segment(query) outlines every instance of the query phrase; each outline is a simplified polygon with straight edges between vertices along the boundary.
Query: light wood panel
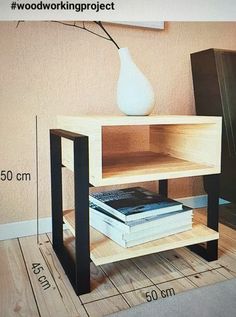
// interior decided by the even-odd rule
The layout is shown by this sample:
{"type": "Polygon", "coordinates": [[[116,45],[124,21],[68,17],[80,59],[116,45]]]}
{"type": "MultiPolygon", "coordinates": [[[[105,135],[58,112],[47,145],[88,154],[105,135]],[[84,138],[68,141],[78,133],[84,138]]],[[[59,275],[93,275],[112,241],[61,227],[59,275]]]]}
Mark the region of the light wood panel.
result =
{"type": "MultiPolygon", "coordinates": [[[[142,117],[112,116],[58,117],[58,128],[89,136],[89,149],[90,183],[96,186],[100,186],[120,184],[190,176],[194,176],[218,173],[220,172],[221,132],[221,118],[217,117],[183,116],[155,116],[142,117]],[[159,157],[158,154],[149,156],[151,152],[159,153],[159,157]],[[142,158],[138,154],[140,151],[142,158]]],[[[73,171],[73,149],[71,141],[63,140],[63,164],[73,171]]]]}
{"type": "MultiPolygon", "coordinates": [[[[231,254],[235,253],[235,247],[236,235],[236,231],[233,229],[224,225],[224,224],[219,223],[219,230],[220,234],[219,245],[219,249],[228,254],[233,253],[231,254]]],[[[194,218],[199,222],[203,224],[206,224],[206,210],[204,209],[198,209],[194,214],[194,218]]]]}
{"type": "MultiPolygon", "coordinates": [[[[90,256],[93,262],[97,265],[105,264],[149,254],[177,248],[189,245],[200,243],[206,241],[214,240],[219,238],[219,234],[203,225],[199,224],[195,224],[191,230],[173,235],[136,246],[129,248],[123,248],[110,239],[105,236],[91,227],[90,228],[90,256]]],[[[68,225],[73,234],[75,233],[74,228],[74,210],[70,211],[66,211],[64,214],[64,220],[68,225]]]]}
{"type": "Polygon", "coordinates": [[[108,154],[113,153],[125,153],[143,151],[149,151],[149,125],[139,126],[135,125],[133,126],[102,126],[102,155],[103,157],[108,154]]]}
{"type": "Polygon", "coordinates": [[[221,123],[221,117],[207,116],[183,115],[158,115],[142,116],[138,116],[112,115],[86,115],[84,116],[58,116],[58,124],[70,126],[74,129],[77,129],[78,127],[82,127],[87,130],[87,133],[91,133],[98,126],[111,126],[134,125],[140,125],[171,124],[202,124],[221,123]]]}
{"type": "MultiPolygon", "coordinates": [[[[219,228],[220,236],[218,246],[219,246],[218,251],[218,259],[217,261],[209,262],[208,265],[213,268],[216,268],[222,265],[223,266],[233,275],[236,276],[236,232],[235,230],[220,223],[219,224],[219,228]]],[[[201,209],[197,209],[194,213],[194,219],[195,219],[203,224],[207,223],[206,222],[206,210],[207,209],[203,208],[201,209]]]]}
{"type": "Polygon", "coordinates": [[[194,225],[192,230],[173,235],[160,239],[156,240],[130,248],[123,248],[99,232],[91,228],[91,259],[98,265],[117,261],[158,252],[162,251],[199,243],[212,240],[218,239],[218,233],[204,226],[199,224],[200,225],[194,225]]]}
{"type": "Polygon", "coordinates": [[[39,315],[37,307],[27,274],[22,255],[20,250],[19,245],[17,240],[10,240],[6,241],[0,241],[0,256],[1,260],[0,269],[0,316],[6,317],[10,316],[39,317],[39,315]]]}
{"type": "MultiPolygon", "coordinates": [[[[101,126],[96,123],[96,119],[92,124],[90,120],[86,120],[82,117],[67,117],[59,116],[57,119],[57,127],[61,129],[73,132],[84,135],[89,136],[89,145],[88,143],[89,151],[89,155],[91,159],[89,161],[89,167],[90,183],[95,185],[95,181],[96,183],[98,178],[102,173],[102,161],[101,163],[102,158],[101,153],[102,153],[101,130],[101,126]]],[[[69,140],[62,138],[62,161],[63,165],[67,167],[72,171],[74,170],[73,151],[73,142],[69,140]]]]}
{"type": "MultiPolygon", "coordinates": [[[[236,240],[236,230],[233,229],[219,222],[219,229],[220,233],[231,238],[232,239],[236,240]]],[[[194,216],[197,222],[199,222],[203,224],[206,224],[206,208],[199,208],[201,209],[196,209],[194,213],[194,216]]],[[[223,206],[220,206],[220,208],[223,208],[223,206]]]]}
{"type": "Polygon", "coordinates": [[[120,183],[122,182],[127,183],[153,180],[168,179],[182,177],[204,175],[212,172],[213,174],[219,171],[212,165],[201,164],[177,158],[164,154],[147,151],[141,151],[139,152],[133,152],[109,154],[103,157],[103,171],[102,176],[104,185],[111,185],[114,183],[120,183]]]}
{"type": "Polygon", "coordinates": [[[217,167],[219,174],[220,170],[221,150],[221,125],[217,124],[172,124],[170,125],[156,125],[150,126],[150,150],[157,152],[163,152],[171,156],[185,160],[191,161],[193,162],[211,165],[217,167]]]}
{"type": "Polygon", "coordinates": [[[26,263],[26,267],[28,272],[40,313],[41,316],[51,316],[66,317],[69,313],[63,302],[62,297],[52,276],[44,259],[40,250],[35,236],[20,238],[20,242],[26,263]],[[32,266],[33,263],[39,263],[44,269],[42,274],[37,275],[33,273],[32,266]],[[39,275],[41,276],[45,276],[51,286],[45,290],[42,287],[42,286],[38,280],[39,275]]]}

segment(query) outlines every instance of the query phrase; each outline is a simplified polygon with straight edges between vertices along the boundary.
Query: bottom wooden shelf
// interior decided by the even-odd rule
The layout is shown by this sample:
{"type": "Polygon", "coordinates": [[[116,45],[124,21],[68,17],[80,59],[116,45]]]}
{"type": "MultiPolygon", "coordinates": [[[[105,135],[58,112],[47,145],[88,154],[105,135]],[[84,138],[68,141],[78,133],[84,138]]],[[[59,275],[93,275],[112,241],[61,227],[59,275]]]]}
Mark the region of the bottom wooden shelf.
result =
{"type": "MultiPolygon", "coordinates": [[[[90,257],[95,265],[100,265],[114,262],[127,259],[159,252],[191,245],[213,240],[219,239],[219,233],[213,230],[202,224],[194,224],[192,230],[191,230],[173,235],[129,248],[124,248],[120,246],[110,239],[101,233],[91,227],[90,228],[90,257]]],[[[64,212],[64,221],[68,226],[74,236],[75,232],[74,212],[73,210],[69,210],[64,212]]]]}

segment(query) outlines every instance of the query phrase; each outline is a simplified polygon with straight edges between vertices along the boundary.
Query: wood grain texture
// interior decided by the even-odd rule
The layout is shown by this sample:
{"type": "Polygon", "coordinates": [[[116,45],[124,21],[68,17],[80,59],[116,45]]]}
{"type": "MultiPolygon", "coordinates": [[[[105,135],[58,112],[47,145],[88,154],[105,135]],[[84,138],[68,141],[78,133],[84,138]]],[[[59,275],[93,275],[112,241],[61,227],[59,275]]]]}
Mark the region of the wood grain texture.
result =
{"type": "MultiPolygon", "coordinates": [[[[82,303],[85,303],[94,301],[119,294],[116,287],[114,285],[110,280],[109,278],[100,267],[95,265],[91,261],[90,266],[90,278],[91,292],[80,296],[82,303]]],[[[64,240],[65,245],[70,252],[71,252],[72,256],[74,255],[74,249],[75,247],[74,242],[74,238],[72,234],[69,230],[65,230],[64,233],[64,240]]]]}
{"type": "Polygon", "coordinates": [[[147,256],[135,258],[133,259],[132,260],[147,277],[155,284],[161,283],[183,277],[183,274],[181,273],[167,261],[162,258],[159,254],[153,254],[147,256]]]}
{"type": "Polygon", "coordinates": [[[0,271],[0,282],[1,285],[0,290],[0,316],[7,317],[16,316],[35,317],[39,317],[39,315],[37,307],[27,274],[24,262],[20,249],[19,245],[18,240],[9,240],[5,241],[0,241],[0,256],[1,260],[0,271]]]}
{"type": "Polygon", "coordinates": [[[115,153],[124,153],[144,151],[149,151],[149,126],[145,125],[139,126],[136,125],[132,126],[102,126],[102,154],[103,158],[106,154],[115,153]]]}
{"type": "MultiPolygon", "coordinates": [[[[213,268],[217,268],[222,265],[223,266],[233,275],[236,276],[236,232],[235,230],[220,223],[219,224],[219,230],[220,236],[218,246],[218,259],[217,261],[209,262],[208,265],[213,268]]],[[[201,209],[197,209],[194,214],[194,218],[199,222],[203,224],[207,223],[206,222],[206,210],[207,209],[203,208],[201,209]]]]}
{"type": "MultiPolygon", "coordinates": [[[[232,252],[228,252],[228,251],[222,248],[220,249],[219,250],[219,258],[216,262],[215,260],[215,264],[220,265],[221,265],[231,274],[236,277],[236,251],[232,252]]],[[[235,244],[236,246],[236,241],[235,244]]]]}
{"type": "Polygon", "coordinates": [[[200,287],[217,283],[228,279],[216,270],[211,270],[213,271],[210,271],[199,273],[195,275],[189,276],[188,279],[198,287],[200,287]]]}
{"type": "MultiPolygon", "coordinates": [[[[90,256],[92,260],[96,265],[100,265],[105,264],[149,254],[177,248],[207,241],[218,239],[219,234],[203,225],[199,224],[195,224],[191,230],[173,235],[163,238],[139,245],[129,248],[124,248],[120,246],[113,241],[91,227],[90,228],[90,256]]],[[[74,210],[64,212],[64,220],[68,225],[73,234],[75,233],[74,228],[74,210]]]]}
{"type": "Polygon", "coordinates": [[[148,287],[138,290],[126,293],[123,295],[127,301],[131,306],[142,304],[147,302],[146,293],[149,292],[149,295],[154,290],[158,297],[157,301],[163,298],[161,292],[164,291],[164,296],[170,297],[169,296],[195,288],[196,286],[189,281],[189,280],[185,278],[181,278],[179,279],[173,280],[169,282],[161,283],[163,284],[158,284],[155,286],[148,287]]]}
{"type": "Polygon", "coordinates": [[[221,124],[186,124],[184,125],[176,124],[170,125],[158,125],[150,126],[150,150],[157,152],[163,152],[171,156],[185,160],[214,166],[218,168],[218,174],[220,171],[221,149],[221,124]]]}
{"type": "Polygon", "coordinates": [[[133,262],[129,260],[124,260],[126,261],[119,261],[119,262],[102,265],[102,268],[105,272],[107,276],[111,279],[113,283],[118,289],[121,293],[134,290],[138,288],[142,288],[153,284],[142,272],[133,262]]]}
{"type": "MultiPolygon", "coordinates": [[[[102,153],[101,132],[101,126],[100,126],[94,122],[93,125],[92,123],[82,119],[82,117],[60,117],[60,115],[57,119],[57,126],[58,128],[73,132],[84,135],[89,136],[89,145],[88,143],[89,151],[89,155],[91,159],[89,161],[89,167],[90,183],[92,184],[102,173],[102,156],[98,153],[102,153]]],[[[62,139],[62,161],[63,165],[67,167],[72,171],[74,170],[73,151],[73,144],[70,140],[62,139]]]]}
{"type": "Polygon", "coordinates": [[[91,284],[91,292],[80,296],[82,303],[86,303],[90,302],[95,301],[119,294],[119,293],[114,285],[111,281],[108,276],[106,276],[100,266],[97,266],[92,263],[90,264],[91,284]]]}
{"type": "MultiPolygon", "coordinates": [[[[231,238],[232,239],[236,240],[236,230],[233,229],[221,223],[219,223],[219,229],[220,233],[231,238]]],[[[194,213],[194,216],[197,222],[199,222],[203,224],[206,224],[206,208],[202,208],[200,209],[196,209],[194,213]]]]}
{"type": "Polygon", "coordinates": [[[39,237],[40,245],[40,249],[44,259],[55,282],[60,293],[62,301],[67,311],[69,316],[74,317],[80,316],[83,317],[88,316],[79,298],[74,291],[74,290],[57,257],[52,247],[51,241],[47,235],[42,235],[39,237]]]}
{"type": "MultiPolygon", "coordinates": [[[[220,173],[221,134],[221,117],[181,116],[155,116],[141,117],[111,116],[58,117],[58,128],[89,136],[89,149],[90,183],[96,186],[112,185],[172,178],[220,173]]],[[[63,164],[73,171],[73,143],[65,139],[63,142],[63,164]]]]}
{"type": "MultiPolygon", "coordinates": [[[[0,316],[40,316],[34,313],[34,293],[41,316],[55,316],[59,309],[64,312],[66,316],[84,316],[80,310],[82,305],[89,316],[101,317],[114,312],[126,309],[130,306],[146,303],[146,293],[155,290],[161,299],[161,290],[174,289],[175,294],[197,287],[208,285],[236,277],[236,246],[235,231],[220,224],[220,239],[219,260],[212,262],[207,262],[187,249],[177,249],[135,258],[128,260],[96,267],[91,263],[92,293],[84,295],[79,298],[75,294],[66,277],[48,240],[46,235],[40,236],[40,250],[36,242],[36,237],[22,238],[27,240],[21,254],[19,246],[12,240],[0,244],[1,265],[0,270],[0,285],[6,286],[0,290],[0,316]],[[48,266],[47,276],[51,274],[60,295],[60,302],[55,301],[55,294],[51,296],[41,289],[35,290],[34,277],[26,275],[26,266],[29,270],[36,259],[42,263],[44,267],[48,266]],[[22,310],[14,312],[14,307],[19,308],[16,303],[24,303],[22,310]],[[146,281],[143,276],[152,281],[153,285],[145,287],[146,281]],[[31,281],[34,291],[29,286],[31,281]],[[22,259],[22,254],[24,255],[25,263],[22,259]],[[205,267],[207,271],[202,271],[205,267]]],[[[71,249],[73,253],[73,236],[67,229],[64,233],[65,244],[68,238],[71,243],[71,249]]],[[[204,224],[205,218],[203,210],[199,218],[204,224]]],[[[195,217],[197,220],[199,212],[195,212],[195,217]]]]}
{"type": "Polygon", "coordinates": [[[20,242],[21,246],[24,256],[28,273],[33,289],[38,306],[41,316],[51,316],[66,317],[69,313],[63,302],[62,297],[54,280],[46,263],[44,258],[41,253],[35,236],[20,238],[20,242]],[[38,280],[38,275],[33,273],[32,266],[33,263],[39,263],[44,267],[43,273],[39,275],[44,275],[50,284],[51,285],[48,289],[44,290],[38,280]]]}
{"type": "Polygon", "coordinates": [[[58,116],[58,124],[63,125],[71,126],[75,129],[80,126],[87,130],[88,133],[94,131],[98,125],[99,127],[106,126],[139,125],[171,124],[209,124],[218,122],[218,123],[222,122],[220,117],[208,116],[182,115],[160,115],[140,116],[110,115],[86,115],[84,116],[58,116]]]}
{"type": "Polygon", "coordinates": [[[129,306],[120,294],[116,296],[112,297],[94,302],[86,304],[85,303],[86,310],[87,310],[90,317],[101,317],[129,308],[129,306]]]}
{"type": "Polygon", "coordinates": [[[130,306],[134,306],[145,303],[147,302],[146,295],[147,292],[151,292],[154,291],[158,294],[158,298],[160,298],[160,290],[154,285],[152,286],[146,287],[141,289],[130,292],[128,292],[124,294],[123,295],[130,306]]]}
{"type": "Polygon", "coordinates": [[[228,279],[230,279],[235,278],[235,274],[231,274],[234,272],[232,272],[226,268],[224,267],[220,267],[222,268],[216,269],[216,271],[228,279]]]}
{"type": "Polygon", "coordinates": [[[185,248],[180,248],[175,250],[167,251],[160,253],[160,255],[163,259],[164,260],[169,261],[171,265],[172,265],[180,272],[186,276],[206,271],[211,269],[211,266],[204,260],[196,255],[196,254],[185,248]]]}
{"type": "Polygon", "coordinates": [[[196,284],[195,286],[188,278],[181,278],[175,280],[169,281],[159,284],[157,284],[157,287],[161,290],[165,290],[173,288],[176,295],[177,294],[191,289],[196,288],[196,284]]]}
{"type": "Polygon", "coordinates": [[[218,172],[215,166],[207,164],[198,163],[181,159],[168,155],[160,153],[156,153],[151,151],[142,151],[138,152],[133,152],[110,154],[103,157],[103,167],[102,180],[104,185],[111,185],[114,183],[126,183],[157,180],[183,177],[203,175],[211,173],[213,174],[218,172]]]}

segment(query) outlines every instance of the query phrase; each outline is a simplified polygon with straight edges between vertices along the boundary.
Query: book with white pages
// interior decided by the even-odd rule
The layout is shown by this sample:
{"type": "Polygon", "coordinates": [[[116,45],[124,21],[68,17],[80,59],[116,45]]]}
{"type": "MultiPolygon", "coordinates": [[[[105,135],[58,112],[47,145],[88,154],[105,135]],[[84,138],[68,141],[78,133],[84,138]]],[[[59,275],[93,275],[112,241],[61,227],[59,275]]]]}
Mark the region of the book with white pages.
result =
{"type": "Polygon", "coordinates": [[[184,206],[182,210],[152,217],[145,218],[127,222],[124,222],[110,214],[107,211],[93,203],[90,202],[90,221],[96,222],[96,218],[97,219],[104,222],[104,226],[106,223],[125,233],[132,233],[150,229],[150,228],[158,226],[167,226],[173,223],[181,223],[187,218],[192,218],[192,209],[188,207],[184,206]]]}
{"type": "Polygon", "coordinates": [[[108,224],[104,224],[103,220],[97,220],[95,221],[91,220],[90,223],[92,227],[100,232],[121,246],[125,248],[130,247],[141,244],[158,239],[178,233],[192,229],[192,219],[188,219],[184,222],[179,224],[171,224],[168,228],[163,226],[155,230],[154,229],[150,230],[137,232],[130,234],[124,233],[119,230],[108,224]]]}

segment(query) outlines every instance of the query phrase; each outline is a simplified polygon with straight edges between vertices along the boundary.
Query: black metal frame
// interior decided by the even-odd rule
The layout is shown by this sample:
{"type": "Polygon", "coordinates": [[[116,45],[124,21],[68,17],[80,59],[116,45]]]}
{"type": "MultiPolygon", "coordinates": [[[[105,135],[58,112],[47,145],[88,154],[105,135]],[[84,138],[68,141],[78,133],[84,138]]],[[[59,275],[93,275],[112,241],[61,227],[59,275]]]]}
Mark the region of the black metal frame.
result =
{"type": "MultiPolygon", "coordinates": [[[[90,252],[89,229],[89,185],[89,164],[88,141],[88,137],[86,136],[62,130],[57,129],[55,130],[50,130],[51,171],[52,214],[53,247],[77,295],[81,295],[90,292],[90,252]],[[65,138],[72,141],[74,146],[74,183],[75,215],[75,259],[73,259],[64,244],[63,237],[63,221],[62,198],[62,163],[61,138],[65,138]]],[[[219,194],[219,174],[215,175],[210,175],[204,176],[209,180],[208,197],[207,220],[207,226],[213,230],[218,231],[218,224],[219,212],[218,208],[219,194]]],[[[195,245],[189,246],[189,249],[201,256],[208,261],[212,261],[218,259],[218,240],[214,240],[206,243],[206,248],[200,245],[195,245]]],[[[168,196],[168,180],[159,180],[159,191],[163,196],[168,196]]]]}
{"type": "MultiPolygon", "coordinates": [[[[215,174],[211,175],[207,175],[205,176],[207,180],[209,185],[207,195],[208,193],[207,219],[207,227],[208,227],[218,232],[219,214],[219,202],[220,174],[215,174]]],[[[199,255],[208,261],[213,261],[218,259],[218,240],[207,241],[205,247],[201,245],[197,244],[189,246],[188,247],[190,250],[199,255]]],[[[159,191],[163,196],[168,196],[168,180],[160,180],[159,183],[159,191]]]]}
{"type": "Polygon", "coordinates": [[[89,178],[88,155],[88,137],[62,130],[50,130],[51,169],[51,182],[52,204],[52,223],[53,247],[77,295],[84,294],[90,292],[90,252],[89,229],[89,178]],[[64,245],[63,236],[62,183],[62,163],[61,138],[65,138],[70,140],[73,142],[74,160],[74,179],[75,221],[75,260],[64,245]]]}
{"type": "MultiPolygon", "coordinates": [[[[208,183],[208,193],[207,191],[208,196],[207,217],[207,227],[208,227],[218,232],[219,220],[219,204],[220,182],[220,174],[212,174],[214,175],[209,175],[203,176],[207,179],[208,183]]],[[[218,240],[214,240],[206,242],[206,248],[200,245],[196,245],[190,246],[189,247],[190,250],[196,253],[208,261],[213,261],[218,259],[218,240]]]]}

